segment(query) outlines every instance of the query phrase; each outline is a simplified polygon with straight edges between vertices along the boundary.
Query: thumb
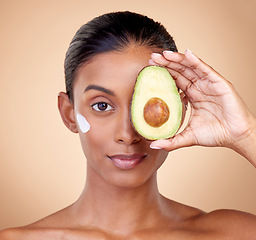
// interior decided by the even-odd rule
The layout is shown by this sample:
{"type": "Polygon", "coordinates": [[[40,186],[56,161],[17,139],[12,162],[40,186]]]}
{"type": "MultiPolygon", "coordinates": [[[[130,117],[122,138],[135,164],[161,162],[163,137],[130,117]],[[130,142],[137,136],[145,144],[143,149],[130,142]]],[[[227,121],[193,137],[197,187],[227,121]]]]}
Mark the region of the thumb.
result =
{"type": "Polygon", "coordinates": [[[172,138],[168,139],[163,139],[154,141],[150,144],[150,148],[155,149],[162,149],[170,152],[171,151],[175,150],[180,148],[187,147],[195,145],[195,143],[193,140],[193,138],[191,132],[189,131],[184,130],[184,131],[178,134],[172,138]]]}

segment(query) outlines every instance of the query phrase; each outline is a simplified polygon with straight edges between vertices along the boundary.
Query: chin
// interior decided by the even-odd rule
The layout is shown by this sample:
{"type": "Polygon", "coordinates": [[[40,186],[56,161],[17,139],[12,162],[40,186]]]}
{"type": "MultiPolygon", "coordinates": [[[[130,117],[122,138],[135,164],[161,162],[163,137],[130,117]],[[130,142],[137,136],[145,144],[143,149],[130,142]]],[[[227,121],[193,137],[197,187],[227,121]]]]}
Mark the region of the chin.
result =
{"type": "Polygon", "coordinates": [[[105,180],[106,180],[111,184],[117,187],[129,189],[142,187],[152,183],[152,182],[156,182],[157,171],[162,164],[163,164],[164,160],[156,162],[152,159],[147,159],[147,160],[141,163],[135,167],[133,168],[124,170],[116,166],[112,166],[111,170],[113,171],[108,172],[107,177],[105,174],[105,180]]]}
{"type": "Polygon", "coordinates": [[[156,172],[152,173],[151,175],[147,173],[147,174],[140,173],[136,174],[126,171],[128,172],[123,172],[119,174],[117,174],[110,179],[109,179],[111,184],[114,186],[125,189],[133,189],[142,187],[146,185],[152,181],[156,180],[156,172]]]}

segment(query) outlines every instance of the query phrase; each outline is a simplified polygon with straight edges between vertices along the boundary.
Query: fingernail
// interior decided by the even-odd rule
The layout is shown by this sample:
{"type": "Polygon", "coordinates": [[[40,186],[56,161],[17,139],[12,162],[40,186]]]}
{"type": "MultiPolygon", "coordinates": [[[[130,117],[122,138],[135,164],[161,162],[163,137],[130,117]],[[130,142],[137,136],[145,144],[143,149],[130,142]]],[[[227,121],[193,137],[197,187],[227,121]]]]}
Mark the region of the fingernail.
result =
{"type": "Polygon", "coordinates": [[[185,50],[185,54],[186,52],[194,54],[193,53],[191,50],[187,49],[185,50]]]}
{"type": "Polygon", "coordinates": [[[149,61],[150,66],[151,65],[155,65],[155,63],[151,58],[149,61]]]}
{"type": "Polygon", "coordinates": [[[153,146],[153,144],[151,144],[150,147],[152,149],[158,150],[163,149],[161,147],[157,146],[153,146]]]}
{"type": "Polygon", "coordinates": [[[152,147],[150,146],[151,149],[158,150],[163,149],[159,147],[153,147],[155,146],[152,147]]]}
{"type": "Polygon", "coordinates": [[[173,51],[169,50],[164,50],[163,53],[168,53],[166,54],[171,53],[169,54],[174,53],[173,51]]]}
{"type": "Polygon", "coordinates": [[[162,55],[158,53],[157,53],[153,53],[151,54],[158,57],[162,55]]]}

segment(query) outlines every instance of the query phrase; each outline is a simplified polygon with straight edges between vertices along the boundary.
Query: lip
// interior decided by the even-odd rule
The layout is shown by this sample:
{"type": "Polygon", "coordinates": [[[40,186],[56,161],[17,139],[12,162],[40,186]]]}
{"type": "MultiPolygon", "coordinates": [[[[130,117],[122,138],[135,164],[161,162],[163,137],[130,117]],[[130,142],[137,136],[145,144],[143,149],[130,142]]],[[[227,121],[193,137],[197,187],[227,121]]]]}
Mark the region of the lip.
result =
{"type": "Polygon", "coordinates": [[[141,163],[145,158],[148,155],[144,154],[115,154],[117,155],[108,156],[113,163],[118,167],[126,170],[131,169],[135,167],[141,163]]]}

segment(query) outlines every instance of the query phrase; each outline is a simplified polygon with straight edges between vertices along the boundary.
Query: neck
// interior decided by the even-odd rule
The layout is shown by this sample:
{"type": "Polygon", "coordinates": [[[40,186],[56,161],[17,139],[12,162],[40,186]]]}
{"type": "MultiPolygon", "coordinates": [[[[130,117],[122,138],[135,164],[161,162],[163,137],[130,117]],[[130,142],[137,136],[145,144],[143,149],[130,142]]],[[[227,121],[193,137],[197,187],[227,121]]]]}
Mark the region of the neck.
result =
{"type": "Polygon", "coordinates": [[[141,185],[134,187],[121,187],[108,183],[100,178],[96,179],[88,172],[85,188],[77,202],[73,205],[74,214],[80,223],[85,226],[89,226],[95,228],[100,228],[106,231],[114,232],[118,232],[118,234],[127,234],[150,226],[150,224],[155,224],[151,221],[157,221],[164,210],[165,204],[164,205],[165,199],[160,194],[158,190],[156,178],[156,173],[149,179],[141,185]]]}

